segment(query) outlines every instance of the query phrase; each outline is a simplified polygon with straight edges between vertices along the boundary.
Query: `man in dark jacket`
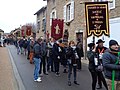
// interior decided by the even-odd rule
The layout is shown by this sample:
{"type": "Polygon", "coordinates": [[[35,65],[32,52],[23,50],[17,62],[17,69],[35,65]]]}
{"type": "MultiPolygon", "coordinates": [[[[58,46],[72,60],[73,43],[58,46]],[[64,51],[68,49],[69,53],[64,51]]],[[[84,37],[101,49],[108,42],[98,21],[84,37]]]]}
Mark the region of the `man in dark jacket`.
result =
{"type": "Polygon", "coordinates": [[[76,50],[78,54],[79,58],[77,61],[77,69],[80,70],[82,69],[81,58],[82,57],[84,57],[83,46],[81,42],[82,41],[78,41],[76,46],[76,50]]]}
{"type": "Polygon", "coordinates": [[[42,53],[41,44],[42,39],[40,37],[35,44],[33,48],[34,52],[33,50],[34,54],[34,59],[33,57],[35,66],[34,73],[34,81],[41,82],[41,78],[39,76],[40,64],[42,55],[40,54],[42,53]]]}
{"type": "Polygon", "coordinates": [[[118,53],[119,52],[120,52],[118,44],[118,42],[114,40],[110,40],[109,43],[109,49],[107,50],[106,51],[103,55],[102,62],[103,60],[104,72],[108,86],[108,90],[120,90],[120,58],[118,57],[120,57],[118,53]]]}
{"type": "Polygon", "coordinates": [[[60,54],[61,50],[59,46],[59,42],[57,41],[56,41],[53,46],[52,53],[53,51],[53,57],[54,65],[56,76],[60,76],[59,70],[60,64],[60,54]]]}
{"type": "MultiPolygon", "coordinates": [[[[100,38],[96,44],[98,44],[95,51],[97,55],[98,61],[98,66],[102,67],[102,56],[104,52],[107,48],[103,46],[103,43],[106,42],[101,39],[100,38]]],[[[98,70],[97,72],[98,78],[98,85],[97,89],[101,89],[102,87],[102,82],[107,89],[107,85],[105,79],[103,75],[102,70],[98,70]]]]}
{"type": "Polygon", "coordinates": [[[46,72],[46,60],[47,58],[46,58],[46,55],[47,55],[47,49],[46,49],[47,48],[47,43],[46,40],[44,39],[41,44],[41,47],[42,47],[42,59],[40,64],[40,71],[39,71],[39,74],[42,74],[42,70],[43,70],[43,72],[45,75],[48,75],[48,73],[46,72]],[[42,66],[44,66],[42,67],[42,66]],[[43,69],[42,69],[43,68],[43,69]]]}

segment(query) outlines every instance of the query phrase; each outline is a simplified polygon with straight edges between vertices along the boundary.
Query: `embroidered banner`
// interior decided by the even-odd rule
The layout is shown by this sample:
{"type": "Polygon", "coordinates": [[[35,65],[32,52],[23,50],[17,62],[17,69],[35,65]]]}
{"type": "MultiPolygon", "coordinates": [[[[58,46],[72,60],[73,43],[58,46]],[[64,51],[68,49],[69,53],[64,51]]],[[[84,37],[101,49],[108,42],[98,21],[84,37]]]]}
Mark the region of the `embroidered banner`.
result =
{"type": "Polygon", "coordinates": [[[56,40],[60,39],[61,37],[62,39],[63,34],[63,30],[64,20],[58,19],[52,19],[51,33],[51,37],[55,39],[56,40]]]}
{"type": "Polygon", "coordinates": [[[21,36],[23,36],[21,37],[26,36],[26,32],[25,32],[26,30],[26,26],[22,26],[21,31],[21,36]]]}
{"type": "Polygon", "coordinates": [[[99,37],[103,35],[104,33],[105,36],[109,36],[110,35],[109,30],[109,17],[108,6],[108,2],[87,2],[85,3],[85,7],[86,21],[86,25],[87,33],[87,37],[89,37],[93,34],[95,36],[99,37]]]}
{"type": "Polygon", "coordinates": [[[26,35],[29,36],[31,35],[32,27],[33,26],[26,26],[26,35]]]}

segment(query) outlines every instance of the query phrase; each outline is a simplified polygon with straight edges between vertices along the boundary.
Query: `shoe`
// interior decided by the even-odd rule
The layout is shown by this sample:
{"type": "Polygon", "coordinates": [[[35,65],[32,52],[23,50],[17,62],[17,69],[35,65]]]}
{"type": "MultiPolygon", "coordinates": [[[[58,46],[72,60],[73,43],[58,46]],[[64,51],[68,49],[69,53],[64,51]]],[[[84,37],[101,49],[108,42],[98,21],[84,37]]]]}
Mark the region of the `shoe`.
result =
{"type": "Polygon", "coordinates": [[[36,82],[38,80],[33,80],[36,82]]]}
{"type": "Polygon", "coordinates": [[[102,86],[98,84],[96,89],[101,89],[102,87],[102,86]]]}
{"type": "Polygon", "coordinates": [[[37,78],[41,80],[41,77],[39,77],[37,78]]]}
{"type": "Polygon", "coordinates": [[[74,84],[78,85],[80,84],[76,82],[78,81],[74,81],[74,84]]]}
{"type": "Polygon", "coordinates": [[[56,72],[53,70],[51,70],[51,72],[56,72]]]}
{"type": "Polygon", "coordinates": [[[40,77],[43,77],[43,74],[40,74],[40,77]]]}
{"type": "Polygon", "coordinates": [[[60,75],[57,71],[55,75],[57,76],[61,76],[60,75]]]}
{"type": "Polygon", "coordinates": [[[43,73],[46,75],[48,75],[48,73],[43,73]]]}
{"type": "Polygon", "coordinates": [[[71,86],[71,82],[69,80],[68,82],[68,86],[71,86]]]}
{"type": "Polygon", "coordinates": [[[66,69],[62,72],[64,73],[68,73],[66,70],[66,69]]]}
{"type": "Polygon", "coordinates": [[[39,77],[37,80],[33,80],[36,82],[42,82],[41,78],[39,77]]]}
{"type": "Polygon", "coordinates": [[[101,89],[103,88],[99,86],[98,88],[97,86],[97,89],[101,89]]]}

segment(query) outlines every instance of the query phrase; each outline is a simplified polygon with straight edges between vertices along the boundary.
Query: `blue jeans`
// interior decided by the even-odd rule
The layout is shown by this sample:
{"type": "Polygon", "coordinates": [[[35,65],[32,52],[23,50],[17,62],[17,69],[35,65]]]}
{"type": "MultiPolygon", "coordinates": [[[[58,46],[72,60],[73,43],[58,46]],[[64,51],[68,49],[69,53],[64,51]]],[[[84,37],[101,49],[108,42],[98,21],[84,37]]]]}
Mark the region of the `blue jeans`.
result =
{"type": "Polygon", "coordinates": [[[68,79],[70,82],[72,71],[73,68],[74,80],[75,82],[76,80],[77,73],[76,75],[77,72],[76,69],[77,71],[77,66],[74,66],[70,64],[67,66],[69,66],[68,69],[69,67],[68,74],[68,79]]]}
{"type": "Polygon", "coordinates": [[[37,80],[39,76],[40,65],[41,59],[39,58],[35,58],[33,59],[34,61],[34,66],[35,64],[34,73],[34,80],[37,80]]]}

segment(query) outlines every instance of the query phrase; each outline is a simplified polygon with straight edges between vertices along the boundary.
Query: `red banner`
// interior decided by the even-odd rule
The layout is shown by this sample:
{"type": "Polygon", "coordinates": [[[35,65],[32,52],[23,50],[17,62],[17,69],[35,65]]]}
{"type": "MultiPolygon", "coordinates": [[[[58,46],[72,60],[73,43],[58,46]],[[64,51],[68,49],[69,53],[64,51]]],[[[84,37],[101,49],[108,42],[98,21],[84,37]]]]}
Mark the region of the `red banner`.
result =
{"type": "Polygon", "coordinates": [[[21,32],[21,36],[25,36],[25,34],[26,26],[22,26],[21,32]]]}
{"type": "Polygon", "coordinates": [[[32,26],[26,26],[26,35],[29,36],[31,35],[32,26]]]}
{"type": "Polygon", "coordinates": [[[52,19],[52,23],[51,32],[51,37],[55,39],[56,40],[60,39],[61,37],[62,39],[63,34],[63,30],[64,20],[58,19],[52,19]]]}

